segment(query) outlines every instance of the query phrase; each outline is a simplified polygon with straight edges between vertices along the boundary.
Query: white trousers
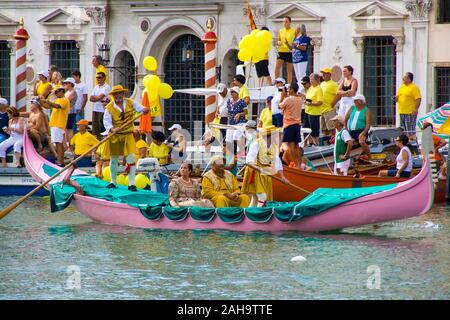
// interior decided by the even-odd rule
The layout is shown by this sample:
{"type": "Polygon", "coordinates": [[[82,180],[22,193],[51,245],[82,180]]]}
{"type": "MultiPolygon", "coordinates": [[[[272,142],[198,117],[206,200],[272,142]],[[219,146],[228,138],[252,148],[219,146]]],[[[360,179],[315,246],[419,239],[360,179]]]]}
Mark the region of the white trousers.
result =
{"type": "Polygon", "coordinates": [[[6,152],[9,147],[14,146],[14,152],[16,152],[20,153],[22,149],[23,145],[23,135],[18,135],[20,136],[12,136],[0,144],[0,155],[1,159],[6,157],[6,152]]]}
{"type": "Polygon", "coordinates": [[[304,62],[294,63],[293,66],[296,78],[297,78],[297,82],[299,82],[300,83],[302,78],[305,76],[306,76],[306,72],[308,61],[306,61],[304,62]]]}

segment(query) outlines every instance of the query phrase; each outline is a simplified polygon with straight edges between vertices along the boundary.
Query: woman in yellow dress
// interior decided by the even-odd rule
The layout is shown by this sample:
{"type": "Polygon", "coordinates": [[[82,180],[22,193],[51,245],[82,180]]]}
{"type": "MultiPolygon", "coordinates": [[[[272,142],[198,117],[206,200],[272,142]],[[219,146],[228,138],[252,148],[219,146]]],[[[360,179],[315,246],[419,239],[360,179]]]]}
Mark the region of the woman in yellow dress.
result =
{"type": "Polygon", "coordinates": [[[246,164],[249,164],[258,168],[260,170],[256,170],[248,166],[246,167],[242,186],[242,192],[251,194],[251,198],[250,207],[264,207],[267,201],[271,201],[273,199],[272,192],[272,175],[279,174],[284,183],[288,183],[288,180],[284,176],[282,163],[278,153],[278,147],[277,143],[279,132],[278,128],[272,125],[272,126],[265,128],[260,131],[260,137],[250,145],[250,147],[246,157],[246,164]]]}

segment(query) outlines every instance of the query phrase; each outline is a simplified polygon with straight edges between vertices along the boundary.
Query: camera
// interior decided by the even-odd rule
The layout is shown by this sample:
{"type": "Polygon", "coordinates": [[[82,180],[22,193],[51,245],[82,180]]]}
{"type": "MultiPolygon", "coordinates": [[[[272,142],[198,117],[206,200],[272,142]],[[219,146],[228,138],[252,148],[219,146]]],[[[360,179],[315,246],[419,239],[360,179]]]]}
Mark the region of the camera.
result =
{"type": "Polygon", "coordinates": [[[310,99],[306,99],[306,103],[311,104],[312,102],[312,100],[310,99]]]}

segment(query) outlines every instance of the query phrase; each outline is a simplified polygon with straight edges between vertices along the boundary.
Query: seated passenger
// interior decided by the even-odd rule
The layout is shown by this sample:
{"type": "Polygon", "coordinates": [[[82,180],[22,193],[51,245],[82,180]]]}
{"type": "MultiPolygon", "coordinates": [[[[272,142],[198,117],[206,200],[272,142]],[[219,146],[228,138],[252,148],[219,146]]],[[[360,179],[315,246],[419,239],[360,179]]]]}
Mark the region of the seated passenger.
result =
{"type": "Polygon", "coordinates": [[[102,143],[97,149],[95,153],[96,160],[96,164],[95,169],[96,167],[96,172],[95,176],[101,179],[103,179],[103,169],[109,166],[110,161],[109,157],[105,155],[104,151],[105,147],[105,143],[102,143]]]}
{"type": "Polygon", "coordinates": [[[23,147],[24,121],[20,116],[19,111],[14,107],[8,107],[6,111],[8,115],[9,119],[8,127],[4,128],[4,131],[9,134],[9,138],[1,143],[0,144],[0,157],[2,166],[5,167],[7,166],[6,157],[6,152],[10,146],[14,146],[14,166],[18,168],[21,167],[20,160],[22,147],[23,147]]]}
{"type": "Polygon", "coordinates": [[[411,149],[408,136],[403,134],[396,138],[395,141],[397,146],[399,147],[400,151],[396,159],[396,169],[382,170],[379,172],[379,176],[385,176],[409,178],[411,174],[413,166],[413,162],[412,158],[411,149]]]}
{"type": "Polygon", "coordinates": [[[188,207],[193,206],[214,208],[214,204],[210,200],[206,199],[202,199],[201,194],[201,190],[200,185],[197,181],[190,178],[192,173],[193,169],[192,165],[187,163],[182,163],[180,170],[180,177],[171,181],[169,185],[169,198],[170,204],[174,207],[188,207]]]}
{"type": "Polygon", "coordinates": [[[282,162],[292,168],[300,170],[309,171],[313,170],[313,168],[308,164],[310,164],[308,159],[304,156],[304,151],[302,147],[299,147],[297,150],[298,153],[296,157],[292,157],[290,154],[289,148],[288,150],[287,147],[283,154],[282,158],[282,162]],[[300,158],[300,161],[295,160],[300,158]]]}
{"type": "Polygon", "coordinates": [[[347,128],[352,139],[359,143],[363,149],[362,154],[366,160],[370,159],[370,149],[366,141],[369,130],[371,126],[371,113],[369,109],[365,104],[365,98],[362,94],[358,94],[353,97],[354,104],[348,111],[345,117],[345,124],[347,128]]]}
{"type": "Polygon", "coordinates": [[[165,165],[169,163],[170,148],[163,142],[166,140],[165,135],[161,132],[157,131],[153,131],[151,135],[153,139],[153,141],[150,146],[149,149],[148,153],[149,157],[155,158],[158,159],[159,164],[161,165],[165,165]]]}
{"type": "MultiPolygon", "coordinates": [[[[78,132],[74,135],[70,141],[71,146],[74,151],[75,157],[77,158],[93,147],[99,143],[96,137],[87,131],[88,125],[88,120],[82,120],[78,121],[77,126],[78,132]]],[[[92,158],[92,152],[82,158],[77,162],[77,166],[82,167],[93,167],[92,158]]]]}
{"type": "Polygon", "coordinates": [[[139,130],[135,130],[134,129],[133,134],[136,144],[135,162],[137,163],[138,160],[147,156],[148,145],[147,144],[142,138],[141,134],[139,130]]]}
{"type": "Polygon", "coordinates": [[[216,208],[227,207],[238,207],[247,208],[250,202],[248,195],[241,193],[239,187],[237,179],[231,172],[224,170],[224,161],[223,156],[216,156],[211,159],[212,169],[207,172],[203,177],[202,184],[202,196],[211,200],[216,208]]]}

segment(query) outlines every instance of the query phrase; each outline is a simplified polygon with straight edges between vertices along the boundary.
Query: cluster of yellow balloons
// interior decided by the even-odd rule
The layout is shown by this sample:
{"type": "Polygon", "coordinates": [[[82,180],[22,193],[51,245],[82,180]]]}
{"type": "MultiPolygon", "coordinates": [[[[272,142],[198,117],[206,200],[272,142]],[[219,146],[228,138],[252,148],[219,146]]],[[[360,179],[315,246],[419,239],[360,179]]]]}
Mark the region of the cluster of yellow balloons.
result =
{"type": "MultiPolygon", "coordinates": [[[[148,96],[150,101],[154,101],[159,97],[163,99],[170,99],[174,92],[172,88],[169,84],[165,83],[161,83],[160,78],[156,75],[150,74],[152,75],[146,75],[143,80],[144,87],[146,88],[148,96]]],[[[150,71],[156,71],[158,66],[155,58],[151,56],[148,56],[144,58],[143,64],[146,69],[150,71]]]]}
{"type": "Polygon", "coordinates": [[[249,61],[256,63],[260,61],[265,59],[268,52],[271,48],[272,39],[272,35],[268,30],[263,30],[255,29],[249,34],[244,36],[239,43],[239,51],[238,56],[239,60],[244,62],[249,61]]]}
{"type": "MultiPolygon", "coordinates": [[[[145,188],[150,184],[150,180],[146,175],[141,173],[142,174],[137,174],[135,178],[135,186],[138,188],[144,189],[145,188]]],[[[117,176],[117,181],[116,179],[117,184],[125,186],[129,186],[129,180],[128,175],[122,174],[121,174],[117,176]]],[[[108,181],[112,180],[111,179],[111,173],[110,168],[109,166],[102,169],[103,180],[108,181]]]]}

